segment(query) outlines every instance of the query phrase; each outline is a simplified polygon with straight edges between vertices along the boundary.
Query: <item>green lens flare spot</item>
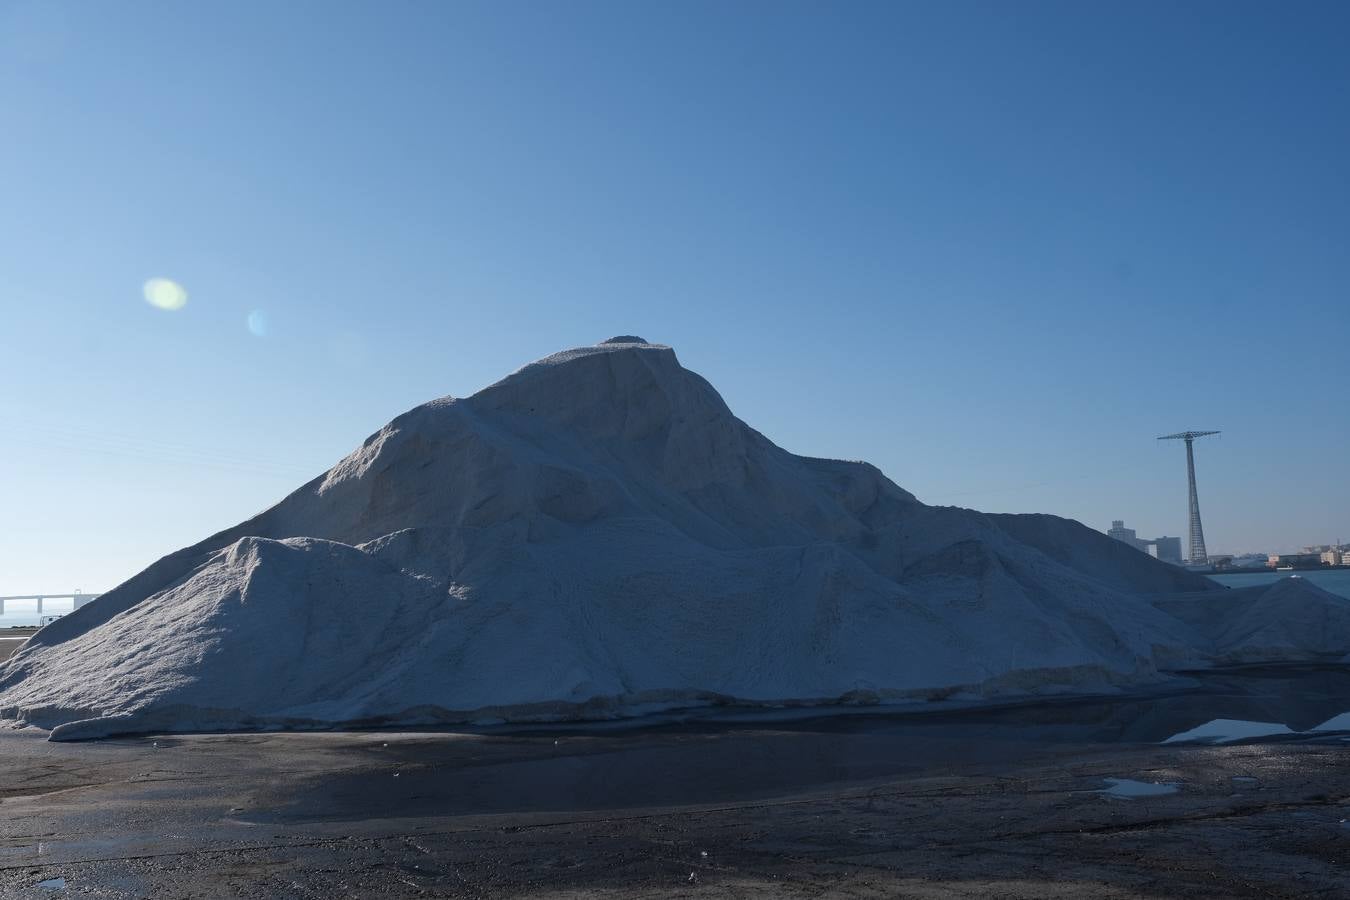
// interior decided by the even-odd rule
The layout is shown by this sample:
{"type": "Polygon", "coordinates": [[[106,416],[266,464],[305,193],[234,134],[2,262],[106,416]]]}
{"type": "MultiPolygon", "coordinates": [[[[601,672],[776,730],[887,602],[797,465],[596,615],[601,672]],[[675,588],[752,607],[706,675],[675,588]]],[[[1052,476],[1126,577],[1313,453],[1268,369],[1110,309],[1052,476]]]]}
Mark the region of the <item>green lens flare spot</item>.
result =
{"type": "Polygon", "coordinates": [[[164,278],[151,278],[144,283],[143,292],[146,302],[159,309],[167,311],[176,311],[182,309],[187,303],[188,295],[185,289],[175,281],[164,278]]]}

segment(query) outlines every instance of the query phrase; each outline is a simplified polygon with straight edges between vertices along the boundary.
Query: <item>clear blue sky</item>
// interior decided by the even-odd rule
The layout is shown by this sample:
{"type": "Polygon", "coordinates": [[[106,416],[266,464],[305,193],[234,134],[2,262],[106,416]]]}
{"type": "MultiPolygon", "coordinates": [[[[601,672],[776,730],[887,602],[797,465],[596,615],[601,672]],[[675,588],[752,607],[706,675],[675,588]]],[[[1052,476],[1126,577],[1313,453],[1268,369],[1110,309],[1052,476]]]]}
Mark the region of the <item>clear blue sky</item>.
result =
{"type": "Polygon", "coordinates": [[[1118,516],[1148,536],[1185,530],[1183,448],[1153,438],[1185,427],[1225,430],[1196,448],[1211,550],[1267,550],[1350,537],[1350,165],[1350,5],[1343,3],[652,3],[0,2],[0,417],[0,593],[108,588],[162,555],[254,513],[331,464],[401,410],[441,394],[465,395],[544,353],[629,332],[672,345],[750,423],[793,452],[871,460],[927,502],[1067,515],[1104,530],[1118,516]],[[150,277],[174,278],[190,293],[184,309],[160,311],[141,297],[150,277]]]}

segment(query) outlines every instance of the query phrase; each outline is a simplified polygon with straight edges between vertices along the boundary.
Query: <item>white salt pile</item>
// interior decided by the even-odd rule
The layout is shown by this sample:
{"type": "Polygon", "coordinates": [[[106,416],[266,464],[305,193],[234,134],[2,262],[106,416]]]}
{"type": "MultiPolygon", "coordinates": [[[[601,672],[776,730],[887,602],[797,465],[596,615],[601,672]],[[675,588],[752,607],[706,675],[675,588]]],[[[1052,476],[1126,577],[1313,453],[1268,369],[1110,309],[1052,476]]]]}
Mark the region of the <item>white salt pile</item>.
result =
{"type": "Polygon", "coordinates": [[[681,367],[672,349],[627,336],[542,359],[467,399],[440,399],[401,415],[327,472],[255,518],[163,559],[121,586],[44,629],[0,669],[0,718],[69,740],[125,732],[608,717],[699,703],[857,702],[1099,688],[1155,679],[1162,668],[1240,661],[1321,659],[1350,653],[1350,603],[1300,581],[1236,592],[1160,562],[1073,522],[1043,515],[1003,516],[923,505],[868,464],[801,457],[784,451],[736,418],[705,379],[681,367]]]}

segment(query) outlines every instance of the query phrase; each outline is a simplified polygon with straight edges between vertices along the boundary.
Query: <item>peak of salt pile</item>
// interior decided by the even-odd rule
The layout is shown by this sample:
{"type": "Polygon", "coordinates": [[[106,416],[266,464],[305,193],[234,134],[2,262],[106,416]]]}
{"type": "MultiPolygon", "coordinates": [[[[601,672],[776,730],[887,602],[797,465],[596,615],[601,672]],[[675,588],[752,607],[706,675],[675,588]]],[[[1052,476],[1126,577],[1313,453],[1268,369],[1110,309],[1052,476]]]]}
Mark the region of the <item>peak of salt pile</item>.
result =
{"type": "Polygon", "coordinates": [[[1240,661],[1324,658],[1350,652],[1350,603],[1304,583],[1232,592],[1070,521],[1044,515],[1002,516],[924,505],[869,464],[791,455],[735,417],[708,381],[681,366],[673,349],[632,335],[539,359],[467,399],[440,398],[399,416],[325,473],[247,522],[165,557],[114,590],[44,629],[0,669],[0,720],[48,729],[55,740],[128,732],[613,717],[656,708],[714,703],[854,702],[1091,689],[1155,679],[1163,668],[1240,661]]]}

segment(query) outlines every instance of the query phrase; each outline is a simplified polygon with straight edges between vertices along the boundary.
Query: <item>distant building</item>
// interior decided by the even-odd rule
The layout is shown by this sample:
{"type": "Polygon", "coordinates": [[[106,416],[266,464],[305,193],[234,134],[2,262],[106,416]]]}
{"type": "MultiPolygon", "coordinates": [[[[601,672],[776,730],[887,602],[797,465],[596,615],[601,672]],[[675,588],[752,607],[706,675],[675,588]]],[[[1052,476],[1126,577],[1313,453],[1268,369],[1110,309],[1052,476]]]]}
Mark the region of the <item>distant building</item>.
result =
{"type": "Polygon", "coordinates": [[[1271,568],[1292,567],[1315,567],[1321,565],[1321,555],[1317,553],[1293,553],[1289,554],[1270,554],[1267,559],[1267,566],[1271,568]]]}
{"type": "Polygon", "coordinates": [[[1162,561],[1178,565],[1182,563],[1181,538],[1165,536],[1153,539],[1140,539],[1135,529],[1126,528],[1122,520],[1112,520],[1112,527],[1106,532],[1110,537],[1127,544],[1162,561]]]}
{"type": "Polygon", "coordinates": [[[1177,564],[1182,563],[1181,546],[1181,539],[1177,537],[1171,537],[1163,536],[1147,542],[1147,552],[1162,561],[1177,564]]]}
{"type": "Polygon", "coordinates": [[[1323,565],[1332,566],[1346,565],[1349,558],[1350,560],[1350,553],[1343,552],[1341,549],[1328,549],[1320,554],[1320,559],[1323,565]]]}
{"type": "Polygon", "coordinates": [[[1125,528],[1123,520],[1113,520],[1112,527],[1106,532],[1109,536],[1138,549],[1143,549],[1141,541],[1137,538],[1136,531],[1132,529],[1125,528]]]}

